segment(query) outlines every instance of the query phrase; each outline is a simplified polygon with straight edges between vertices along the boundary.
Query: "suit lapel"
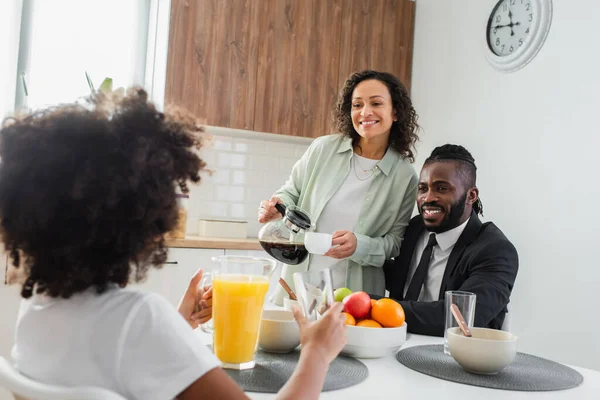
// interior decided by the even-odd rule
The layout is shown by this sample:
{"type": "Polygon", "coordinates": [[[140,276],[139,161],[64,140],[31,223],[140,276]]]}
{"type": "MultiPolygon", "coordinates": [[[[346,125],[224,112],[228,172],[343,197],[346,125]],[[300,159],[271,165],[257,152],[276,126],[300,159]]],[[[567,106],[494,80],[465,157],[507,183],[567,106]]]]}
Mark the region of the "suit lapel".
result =
{"type": "Polygon", "coordinates": [[[443,301],[449,277],[456,267],[457,263],[466,247],[475,240],[478,235],[482,225],[481,221],[473,211],[470,218],[470,219],[465,228],[455,245],[450,255],[446,266],[441,285],[438,299],[443,301]]]}
{"type": "Polygon", "coordinates": [[[424,228],[422,218],[419,214],[411,220],[404,236],[399,257],[399,261],[396,267],[400,273],[398,281],[398,287],[399,293],[397,293],[395,298],[403,300],[404,289],[406,282],[411,260],[419,238],[424,228]]]}

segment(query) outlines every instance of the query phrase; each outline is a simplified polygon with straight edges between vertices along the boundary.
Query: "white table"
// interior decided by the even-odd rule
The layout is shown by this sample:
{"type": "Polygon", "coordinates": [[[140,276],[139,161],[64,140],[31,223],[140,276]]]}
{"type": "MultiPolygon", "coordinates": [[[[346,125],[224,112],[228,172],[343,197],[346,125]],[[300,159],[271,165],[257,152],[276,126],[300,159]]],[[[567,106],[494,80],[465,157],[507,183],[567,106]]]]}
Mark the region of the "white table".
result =
{"type": "MultiPolygon", "coordinates": [[[[600,372],[578,367],[572,367],[584,376],[584,382],[576,388],[562,391],[542,392],[525,392],[490,389],[446,381],[423,374],[410,369],[401,364],[396,359],[394,354],[380,359],[360,359],[369,368],[369,377],[361,383],[344,389],[321,393],[320,399],[362,400],[367,399],[417,399],[421,400],[430,399],[434,400],[457,399],[463,400],[470,399],[478,400],[515,399],[573,400],[600,399],[600,372]]],[[[443,338],[425,336],[409,334],[408,339],[402,349],[413,346],[431,344],[443,344],[443,338]]],[[[258,400],[275,399],[275,394],[257,393],[248,392],[247,394],[251,399],[258,400]]],[[[210,344],[211,340],[209,335],[202,333],[198,331],[205,343],[210,344]]]]}

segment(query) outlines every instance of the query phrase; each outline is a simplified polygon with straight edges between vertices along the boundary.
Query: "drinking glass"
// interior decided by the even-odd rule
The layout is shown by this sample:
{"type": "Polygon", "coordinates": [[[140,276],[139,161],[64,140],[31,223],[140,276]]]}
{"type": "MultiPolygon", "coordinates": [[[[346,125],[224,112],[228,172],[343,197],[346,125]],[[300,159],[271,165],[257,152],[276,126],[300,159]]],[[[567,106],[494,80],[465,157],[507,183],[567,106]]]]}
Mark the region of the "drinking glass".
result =
{"type": "Polygon", "coordinates": [[[459,326],[450,309],[451,305],[455,304],[462,314],[468,327],[473,328],[475,312],[476,302],[476,296],[474,293],[463,291],[445,291],[445,317],[444,340],[444,353],[450,355],[448,348],[447,332],[450,328],[459,326]]]}
{"type": "Polygon", "coordinates": [[[332,276],[331,270],[328,268],[316,271],[300,272],[294,273],[293,276],[297,298],[301,308],[306,318],[312,321],[319,319],[322,314],[334,303],[332,276]]]}

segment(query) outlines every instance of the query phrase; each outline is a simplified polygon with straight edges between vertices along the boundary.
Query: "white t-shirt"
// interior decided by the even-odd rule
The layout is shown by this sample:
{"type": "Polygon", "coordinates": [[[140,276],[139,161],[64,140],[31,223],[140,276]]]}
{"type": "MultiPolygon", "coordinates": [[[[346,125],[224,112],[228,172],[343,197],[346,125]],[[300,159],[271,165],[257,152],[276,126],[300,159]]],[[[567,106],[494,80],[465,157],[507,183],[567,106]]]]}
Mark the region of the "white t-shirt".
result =
{"type": "Polygon", "coordinates": [[[22,301],[17,321],[15,343],[12,352],[13,361],[22,373],[38,381],[65,386],[88,385],[104,388],[116,392],[129,399],[158,400],[172,399],[210,370],[220,366],[220,362],[202,342],[190,326],[172,306],[160,295],[119,288],[115,285],[99,295],[91,288],[68,299],[55,299],[42,295],[34,295],[30,299],[22,301]]]}
{"type": "MultiPolygon", "coordinates": [[[[353,231],[361,211],[362,204],[373,178],[373,169],[380,160],[373,160],[354,154],[351,163],[350,171],[342,184],[325,206],[317,222],[316,231],[323,233],[330,233],[341,230],[353,231]],[[355,164],[357,158],[359,164],[355,164]],[[366,174],[363,170],[367,170],[366,174]]],[[[309,267],[310,270],[322,270],[326,268],[332,269],[333,283],[335,288],[345,287],[348,264],[348,259],[338,259],[317,255],[311,255],[309,267]]]]}

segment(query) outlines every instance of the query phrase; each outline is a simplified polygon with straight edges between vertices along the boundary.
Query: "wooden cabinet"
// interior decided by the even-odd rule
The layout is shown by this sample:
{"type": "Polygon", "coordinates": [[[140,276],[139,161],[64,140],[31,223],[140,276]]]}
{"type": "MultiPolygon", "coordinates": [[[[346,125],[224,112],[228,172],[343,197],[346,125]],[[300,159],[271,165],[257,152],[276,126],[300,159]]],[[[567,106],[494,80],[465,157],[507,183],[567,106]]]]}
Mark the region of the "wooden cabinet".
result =
{"type": "Polygon", "coordinates": [[[368,69],[390,72],[398,77],[410,91],[414,31],[415,2],[407,0],[344,0],[342,19],[341,45],[338,83],[340,87],[351,73],[361,70],[368,69]]]}
{"type": "Polygon", "coordinates": [[[309,137],[316,137],[330,132],[331,112],[340,86],[352,72],[368,68],[395,73],[410,88],[415,2],[406,0],[172,0],[166,94],[166,103],[179,105],[206,119],[209,125],[309,137]]]}
{"type": "Polygon", "coordinates": [[[258,67],[257,76],[254,130],[262,132],[270,132],[298,136],[318,137],[330,131],[330,117],[338,89],[338,82],[342,4],[341,0],[279,0],[275,1],[262,1],[259,23],[258,67]]]}

